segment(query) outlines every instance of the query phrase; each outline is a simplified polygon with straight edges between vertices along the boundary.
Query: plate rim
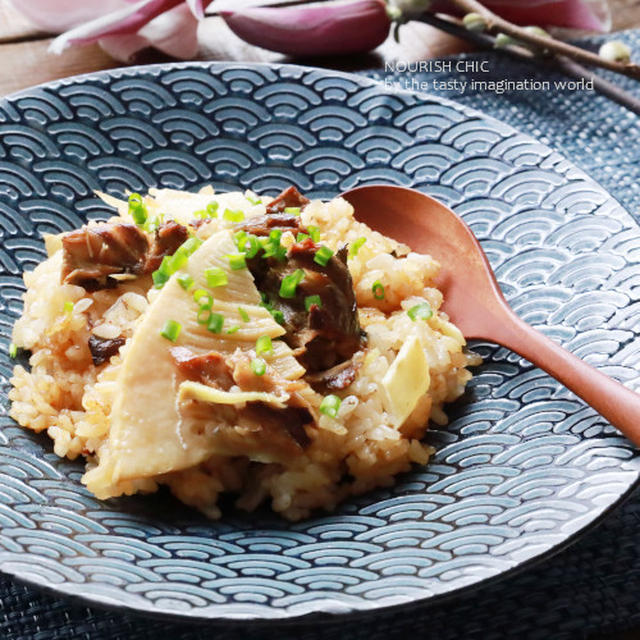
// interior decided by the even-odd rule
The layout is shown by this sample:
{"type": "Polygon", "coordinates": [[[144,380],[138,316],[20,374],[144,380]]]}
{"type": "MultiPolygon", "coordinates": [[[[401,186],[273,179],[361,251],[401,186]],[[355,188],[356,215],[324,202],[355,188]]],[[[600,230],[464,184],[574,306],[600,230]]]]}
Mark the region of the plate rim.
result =
{"type": "MultiPolygon", "coordinates": [[[[274,616],[264,616],[265,605],[261,605],[259,614],[203,615],[196,608],[184,611],[155,608],[144,609],[123,601],[112,601],[93,592],[82,594],[80,582],[74,592],[58,589],[63,583],[53,583],[12,572],[0,564],[0,575],[59,599],[64,599],[79,606],[91,606],[104,611],[123,612],[140,617],[186,624],[237,627],[249,624],[253,627],[272,628],[314,624],[331,625],[347,619],[354,620],[374,615],[391,616],[395,613],[427,608],[461,597],[468,597],[472,592],[511,578],[562,553],[601,524],[613,510],[621,506],[640,485],[640,468],[634,480],[593,519],[553,546],[507,569],[465,585],[440,593],[416,596],[404,602],[379,605],[379,600],[363,600],[367,606],[355,606],[351,603],[338,611],[329,606],[336,598],[323,597],[314,599],[313,609],[304,613],[292,613],[286,609],[277,609],[274,616]]],[[[157,76],[178,69],[208,69],[213,67],[234,69],[290,69],[343,78],[363,87],[378,88],[386,95],[401,94],[448,106],[468,117],[480,117],[534,141],[545,151],[564,161],[573,173],[602,193],[622,211],[640,233],[640,224],[618,199],[576,163],[561,152],[516,127],[478,109],[436,94],[401,88],[388,89],[382,81],[368,75],[284,62],[245,62],[230,60],[182,61],[166,63],[142,64],[88,72],[37,84],[0,97],[0,108],[40,90],[53,90],[103,78],[121,79],[151,72],[157,76]]],[[[481,56],[482,52],[470,52],[465,56],[481,56]]],[[[458,56],[441,56],[436,59],[456,59],[458,56]]],[[[380,72],[380,69],[369,69],[365,72],[380,72]]],[[[211,604],[206,610],[216,609],[211,604]]]]}

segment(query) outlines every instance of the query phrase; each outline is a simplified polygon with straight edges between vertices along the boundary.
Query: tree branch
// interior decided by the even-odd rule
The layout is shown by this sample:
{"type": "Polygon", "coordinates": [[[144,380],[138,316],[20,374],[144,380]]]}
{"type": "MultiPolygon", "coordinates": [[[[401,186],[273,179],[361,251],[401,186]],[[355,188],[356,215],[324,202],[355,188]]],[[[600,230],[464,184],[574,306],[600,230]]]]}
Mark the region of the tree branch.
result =
{"type": "MultiPolygon", "coordinates": [[[[541,59],[530,50],[523,47],[512,46],[507,49],[499,49],[498,52],[515,57],[531,64],[538,65],[542,64],[552,70],[558,71],[576,79],[585,79],[593,82],[594,90],[602,94],[636,114],[640,116],[640,100],[614,84],[604,79],[573,61],[561,56],[554,56],[541,59]]],[[[426,23],[446,33],[468,41],[485,50],[494,50],[496,45],[493,37],[487,34],[470,31],[457,21],[427,13],[411,19],[426,23]]]]}
{"type": "Polygon", "coordinates": [[[562,55],[584,64],[600,67],[629,76],[640,79],[640,66],[630,62],[625,63],[606,60],[594,53],[552,38],[536,34],[503,19],[488,9],[476,0],[448,0],[449,4],[466,14],[471,13],[477,13],[483,18],[487,26],[487,31],[493,34],[503,33],[521,42],[532,45],[541,52],[547,50],[558,55],[562,55]]]}

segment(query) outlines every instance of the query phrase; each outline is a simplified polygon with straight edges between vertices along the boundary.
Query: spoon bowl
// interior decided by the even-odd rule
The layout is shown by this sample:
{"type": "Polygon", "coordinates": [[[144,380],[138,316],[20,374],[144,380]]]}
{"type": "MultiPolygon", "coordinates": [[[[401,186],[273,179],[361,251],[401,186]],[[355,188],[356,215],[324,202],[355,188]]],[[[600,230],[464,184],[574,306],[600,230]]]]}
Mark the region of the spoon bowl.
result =
{"type": "Polygon", "coordinates": [[[355,209],[355,217],[377,231],[406,244],[417,252],[428,254],[440,262],[441,271],[434,284],[443,292],[444,300],[442,308],[468,339],[484,339],[509,348],[551,375],[585,401],[636,444],[640,445],[640,395],[592,367],[534,329],[517,316],[505,300],[486,255],[470,228],[450,209],[436,200],[416,190],[397,186],[373,185],[356,188],[341,194],[355,209]]]}

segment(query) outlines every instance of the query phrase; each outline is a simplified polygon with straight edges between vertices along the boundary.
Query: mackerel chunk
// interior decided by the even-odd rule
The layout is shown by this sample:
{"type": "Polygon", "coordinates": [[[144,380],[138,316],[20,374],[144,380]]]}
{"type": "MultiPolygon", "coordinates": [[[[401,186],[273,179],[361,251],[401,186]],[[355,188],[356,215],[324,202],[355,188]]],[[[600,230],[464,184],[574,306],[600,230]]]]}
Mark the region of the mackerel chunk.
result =
{"type": "Polygon", "coordinates": [[[84,227],[66,234],[62,237],[63,261],[61,277],[62,282],[81,286],[90,291],[114,287],[118,280],[112,276],[128,274],[136,276],[150,273],[158,268],[164,256],[173,254],[188,237],[187,228],[171,221],[159,226],[153,235],[146,232],[131,223],[104,223],[84,227]]]}

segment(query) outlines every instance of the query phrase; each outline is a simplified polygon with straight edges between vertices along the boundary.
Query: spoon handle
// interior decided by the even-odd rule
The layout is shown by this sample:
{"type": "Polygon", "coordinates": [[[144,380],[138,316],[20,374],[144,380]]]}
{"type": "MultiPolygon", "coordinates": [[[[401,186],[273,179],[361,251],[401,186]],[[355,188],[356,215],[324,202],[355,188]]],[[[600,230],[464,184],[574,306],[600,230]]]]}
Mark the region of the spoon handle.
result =
{"type": "Polygon", "coordinates": [[[640,394],[636,393],[588,364],[522,321],[509,307],[508,318],[503,318],[506,323],[501,326],[499,343],[522,356],[552,376],[581,398],[620,431],[636,444],[640,446],[640,394]]]}

